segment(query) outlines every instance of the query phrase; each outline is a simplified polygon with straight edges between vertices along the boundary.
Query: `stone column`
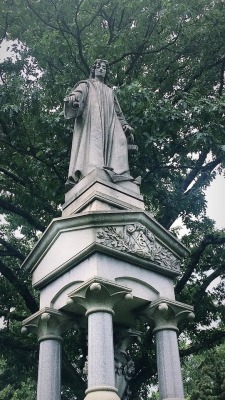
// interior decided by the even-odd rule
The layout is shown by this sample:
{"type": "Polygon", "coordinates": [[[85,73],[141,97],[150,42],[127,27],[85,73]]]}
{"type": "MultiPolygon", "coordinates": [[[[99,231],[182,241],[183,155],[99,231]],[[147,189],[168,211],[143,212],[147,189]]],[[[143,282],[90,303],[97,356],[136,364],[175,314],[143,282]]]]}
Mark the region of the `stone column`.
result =
{"type": "Polygon", "coordinates": [[[97,311],[92,313],[88,317],[88,388],[99,388],[105,386],[109,388],[113,391],[115,391],[114,357],[113,343],[112,330],[112,314],[108,312],[97,311]]]}
{"type": "Polygon", "coordinates": [[[132,299],[131,290],[114,282],[109,281],[98,278],[93,278],[82,285],[74,291],[70,293],[68,303],[76,302],[82,305],[86,310],[86,315],[88,318],[88,388],[86,392],[85,400],[119,400],[115,383],[114,351],[113,340],[113,323],[112,318],[114,314],[113,308],[119,301],[132,299]]]}
{"type": "Polygon", "coordinates": [[[45,308],[23,321],[23,325],[22,332],[35,331],[38,335],[38,340],[40,344],[39,353],[38,379],[37,394],[37,400],[61,400],[61,359],[62,333],[73,325],[75,321],[71,321],[71,317],[69,318],[64,314],[53,309],[45,308]]]}
{"type": "Polygon", "coordinates": [[[155,335],[156,343],[158,376],[159,386],[160,400],[184,400],[184,395],[183,386],[180,363],[177,335],[178,330],[177,326],[179,322],[186,318],[190,319],[194,318],[193,307],[178,302],[165,299],[161,299],[151,303],[146,310],[146,313],[154,324],[153,332],[155,335]]]}

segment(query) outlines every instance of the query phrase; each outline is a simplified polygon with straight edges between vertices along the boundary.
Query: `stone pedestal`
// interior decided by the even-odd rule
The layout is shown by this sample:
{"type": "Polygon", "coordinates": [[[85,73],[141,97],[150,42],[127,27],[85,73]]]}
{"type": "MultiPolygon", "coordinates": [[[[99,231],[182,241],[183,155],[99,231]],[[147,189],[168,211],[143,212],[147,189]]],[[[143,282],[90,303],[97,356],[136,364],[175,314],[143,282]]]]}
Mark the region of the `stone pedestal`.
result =
{"type": "MultiPolygon", "coordinates": [[[[125,329],[133,328],[143,308],[150,321],[154,321],[154,330],[156,338],[160,395],[162,400],[183,400],[182,383],[176,333],[178,321],[186,314],[191,314],[192,308],[176,302],[172,280],[180,274],[180,260],[188,254],[188,250],[157,222],[144,208],[143,198],[140,194],[139,186],[133,182],[114,182],[107,171],[96,168],[67,193],[63,207],[62,217],[53,220],[22,266],[32,273],[32,285],[40,291],[40,311],[24,321],[24,328],[33,329],[38,333],[40,345],[39,379],[38,384],[38,400],[60,400],[61,350],[61,335],[68,327],[68,315],[79,319],[79,324],[84,328],[88,327],[88,387],[86,393],[86,400],[119,400],[115,380],[113,333],[113,326],[119,326],[125,329]]],[[[121,396],[126,391],[131,374],[117,380],[121,396]]],[[[133,368],[131,360],[123,356],[123,362],[133,368]]]]}
{"type": "Polygon", "coordinates": [[[63,206],[62,216],[64,217],[83,212],[119,210],[143,210],[145,209],[142,195],[140,195],[140,189],[138,185],[132,182],[127,181],[115,183],[109,179],[109,175],[104,169],[96,168],[88,176],[83,179],[68,192],[65,194],[65,202],[63,206]]]}

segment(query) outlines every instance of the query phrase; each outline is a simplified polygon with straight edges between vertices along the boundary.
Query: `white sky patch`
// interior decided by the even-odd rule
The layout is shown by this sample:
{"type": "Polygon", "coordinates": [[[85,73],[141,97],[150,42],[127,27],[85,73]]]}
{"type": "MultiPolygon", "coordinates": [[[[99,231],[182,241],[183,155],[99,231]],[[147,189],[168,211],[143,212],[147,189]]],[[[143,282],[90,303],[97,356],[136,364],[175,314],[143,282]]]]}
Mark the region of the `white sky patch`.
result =
{"type": "MultiPolygon", "coordinates": [[[[225,177],[218,174],[207,189],[205,190],[207,204],[206,215],[211,219],[215,221],[217,229],[225,229],[225,177]]],[[[179,228],[179,232],[178,237],[181,239],[183,235],[188,234],[188,231],[183,224],[181,216],[173,223],[172,228],[179,228]]]]}
{"type": "Polygon", "coordinates": [[[15,41],[10,40],[8,41],[3,40],[0,46],[0,62],[3,62],[7,57],[11,57],[13,56],[13,52],[11,48],[11,51],[10,48],[14,43],[15,45],[15,41]]]}
{"type": "Polygon", "coordinates": [[[220,229],[225,229],[225,177],[222,175],[217,175],[217,176],[211,184],[206,190],[207,208],[207,216],[216,221],[216,227],[220,229]]]}

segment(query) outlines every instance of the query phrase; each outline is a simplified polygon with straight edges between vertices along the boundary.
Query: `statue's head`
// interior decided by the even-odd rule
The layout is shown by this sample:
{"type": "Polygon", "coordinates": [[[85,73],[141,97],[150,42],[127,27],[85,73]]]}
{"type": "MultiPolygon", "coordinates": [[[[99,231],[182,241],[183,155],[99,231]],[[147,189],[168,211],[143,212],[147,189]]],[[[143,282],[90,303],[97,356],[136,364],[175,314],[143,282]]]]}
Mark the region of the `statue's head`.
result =
{"type": "Polygon", "coordinates": [[[96,59],[93,65],[91,66],[90,71],[90,78],[95,78],[96,69],[103,68],[103,75],[104,73],[104,69],[105,71],[104,81],[106,82],[108,78],[109,68],[109,62],[106,60],[100,59],[96,59]]]}

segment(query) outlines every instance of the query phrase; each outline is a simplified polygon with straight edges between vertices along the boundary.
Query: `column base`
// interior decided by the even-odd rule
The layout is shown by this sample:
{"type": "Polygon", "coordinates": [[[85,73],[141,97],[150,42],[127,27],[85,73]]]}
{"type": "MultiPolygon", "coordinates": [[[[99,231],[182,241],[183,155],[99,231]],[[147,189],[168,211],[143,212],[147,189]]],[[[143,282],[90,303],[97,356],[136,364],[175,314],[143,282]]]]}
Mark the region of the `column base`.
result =
{"type": "Polygon", "coordinates": [[[83,400],[120,400],[120,399],[117,393],[116,394],[117,390],[116,388],[104,387],[103,385],[103,387],[99,387],[87,389],[85,399],[83,400]]]}
{"type": "Polygon", "coordinates": [[[163,400],[184,400],[184,398],[179,398],[181,397],[177,398],[178,397],[174,398],[163,398],[163,400]]]}

